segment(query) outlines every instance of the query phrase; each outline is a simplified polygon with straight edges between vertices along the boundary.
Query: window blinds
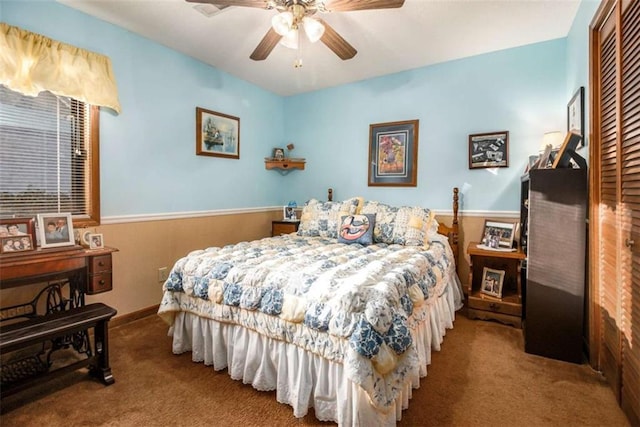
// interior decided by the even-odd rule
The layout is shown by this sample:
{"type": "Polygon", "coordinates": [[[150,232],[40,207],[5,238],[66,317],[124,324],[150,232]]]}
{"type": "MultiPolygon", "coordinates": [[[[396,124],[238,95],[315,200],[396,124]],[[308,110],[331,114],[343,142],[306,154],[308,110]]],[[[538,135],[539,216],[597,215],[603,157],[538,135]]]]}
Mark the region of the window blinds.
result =
{"type": "Polygon", "coordinates": [[[71,213],[77,216],[82,216],[88,213],[87,199],[92,177],[90,170],[92,152],[89,136],[90,127],[88,105],[66,97],[56,96],[48,92],[42,92],[36,97],[28,97],[0,86],[0,217],[32,216],[38,213],[71,213]]]}

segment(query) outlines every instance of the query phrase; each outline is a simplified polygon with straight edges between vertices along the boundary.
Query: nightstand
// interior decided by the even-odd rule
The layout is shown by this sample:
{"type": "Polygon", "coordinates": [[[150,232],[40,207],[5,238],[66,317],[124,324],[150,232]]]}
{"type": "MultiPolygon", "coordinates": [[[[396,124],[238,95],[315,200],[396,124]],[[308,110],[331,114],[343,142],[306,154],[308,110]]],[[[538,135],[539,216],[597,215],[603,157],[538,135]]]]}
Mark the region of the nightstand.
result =
{"type": "Polygon", "coordinates": [[[526,259],[526,255],[520,250],[509,252],[498,251],[483,249],[476,242],[468,244],[467,253],[470,257],[470,264],[468,290],[468,317],[486,320],[496,320],[520,328],[522,327],[523,299],[521,276],[522,261],[526,259]],[[502,286],[498,297],[482,291],[485,268],[489,269],[494,272],[501,272],[502,278],[502,286]]]}
{"type": "Polygon", "coordinates": [[[300,222],[301,221],[288,221],[281,220],[277,221],[272,221],[272,236],[277,236],[297,232],[300,222]]]}

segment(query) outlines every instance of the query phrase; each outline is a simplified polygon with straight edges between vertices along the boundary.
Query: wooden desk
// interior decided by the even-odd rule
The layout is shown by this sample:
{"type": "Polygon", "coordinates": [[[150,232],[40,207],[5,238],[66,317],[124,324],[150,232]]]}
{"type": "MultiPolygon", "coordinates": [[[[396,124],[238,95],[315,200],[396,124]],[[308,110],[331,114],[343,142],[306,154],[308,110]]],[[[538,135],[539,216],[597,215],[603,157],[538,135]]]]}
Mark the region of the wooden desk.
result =
{"type": "Polygon", "coordinates": [[[0,254],[0,290],[32,285],[42,285],[30,301],[0,308],[0,330],[5,338],[14,335],[15,345],[3,342],[3,353],[10,352],[4,361],[0,383],[2,396],[21,390],[45,379],[89,364],[92,373],[106,384],[114,383],[108,360],[108,335],[107,326],[109,319],[116,314],[116,310],[102,304],[85,305],[85,295],[110,291],[112,287],[112,253],[118,249],[106,248],[91,250],[78,246],[60,248],[40,249],[28,252],[0,254]],[[71,348],[85,358],[66,367],[52,369],[51,353],[71,348]],[[43,342],[27,355],[28,348],[17,348],[23,345],[32,347],[39,342],[43,342]],[[90,327],[94,329],[94,345],[92,346],[89,331],[90,327]]]}

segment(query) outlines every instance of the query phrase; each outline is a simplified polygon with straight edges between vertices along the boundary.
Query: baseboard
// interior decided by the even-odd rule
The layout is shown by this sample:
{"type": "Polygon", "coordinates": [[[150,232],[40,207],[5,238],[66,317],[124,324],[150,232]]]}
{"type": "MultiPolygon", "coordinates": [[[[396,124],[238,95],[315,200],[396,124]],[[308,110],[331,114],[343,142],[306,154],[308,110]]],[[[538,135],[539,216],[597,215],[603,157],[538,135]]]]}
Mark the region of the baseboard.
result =
{"type": "Polygon", "coordinates": [[[157,313],[160,305],[155,305],[150,307],[120,316],[117,316],[110,321],[109,324],[110,327],[115,327],[130,323],[136,320],[153,315],[157,313]]]}

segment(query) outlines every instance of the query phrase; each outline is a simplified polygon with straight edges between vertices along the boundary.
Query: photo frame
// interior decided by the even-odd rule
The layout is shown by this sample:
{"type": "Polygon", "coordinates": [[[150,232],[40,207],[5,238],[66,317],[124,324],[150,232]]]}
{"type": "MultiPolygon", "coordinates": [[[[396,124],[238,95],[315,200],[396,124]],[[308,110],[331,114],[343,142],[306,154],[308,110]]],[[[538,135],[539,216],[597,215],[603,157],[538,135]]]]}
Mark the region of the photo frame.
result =
{"type": "Polygon", "coordinates": [[[99,233],[92,233],[88,235],[89,247],[91,249],[99,249],[104,248],[104,241],[103,234],[99,233]]]}
{"type": "Polygon", "coordinates": [[[273,151],[273,160],[279,161],[283,161],[285,158],[284,149],[282,148],[274,148],[273,151]]]}
{"type": "Polygon", "coordinates": [[[413,187],[417,186],[417,172],[419,120],[404,121],[374,124],[370,124],[368,182],[368,186],[398,186],[413,187]]]}
{"type": "Polygon", "coordinates": [[[23,252],[36,249],[37,243],[36,235],[35,218],[31,217],[24,217],[22,218],[8,218],[0,219],[0,253],[15,252],[23,252]],[[6,250],[4,248],[10,238],[13,250],[7,245],[6,250]],[[15,244],[15,239],[18,239],[19,244],[15,244]],[[28,241],[23,237],[29,237],[28,241]]]}
{"type": "Polygon", "coordinates": [[[579,134],[582,138],[581,138],[579,146],[584,146],[584,124],[585,120],[584,115],[584,88],[582,85],[575,93],[567,105],[567,132],[571,132],[579,134]]]}
{"type": "Polygon", "coordinates": [[[481,238],[481,245],[488,249],[492,249],[496,250],[503,249],[512,249],[517,225],[517,222],[504,222],[489,220],[485,220],[482,237],[481,238]]]}
{"type": "Polygon", "coordinates": [[[30,251],[35,249],[35,245],[31,235],[27,234],[23,234],[25,235],[13,236],[11,235],[0,238],[0,253],[4,254],[8,253],[12,253],[30,251]]]}
{"type": "Polygon", "coordinates": [[[505,274],[505,270],[500,270],[484,267],[483,270],[482,279],[480,288],[480,292],[484,294],[498,298],[502,298],[502,291],[505,274]]]}
{"type": "Polygon", "coordinates": [[[50,248],[75,245],[72,217],[70,213],[53,213],[49,214],[37,214],[38,229],[38,233],[40,240],[40,244],[41,248],[50,248]]]}
{"type": "Polygon", "coordinates": [[[494,132],[475,134],[470,134],[468,139],[469,147],[469,169],[488,168],[493,168],[508,167],[508,153],[509,131],[496,131],[494,132]]]}
{"type": "Polygon", "coordinates": [[[576,153],[576,149],[580,146],[580,142],[582,138],[577,132],[573,131],[568,132],[554,159],[552,166],[553,169],[558,168],[567,168],[571,167],[571,160],[574,160],[579,168],[587,168],[586,160],[576,153]]]}
{"type": "Polygon", "coordinates": [[[240,155],[240,118],[198,107],[196,107],[196,155],[219,157],[235,159],[239,159],[240,155]]]}
{"type": "Polygon", "coordinates": [[[293,221],[298,221],[297,214],[295,208],[295,207],[288,206],[284,206],[283,209],[283,220],[286,221],[290,221],[295,222],[293,221]]]}

